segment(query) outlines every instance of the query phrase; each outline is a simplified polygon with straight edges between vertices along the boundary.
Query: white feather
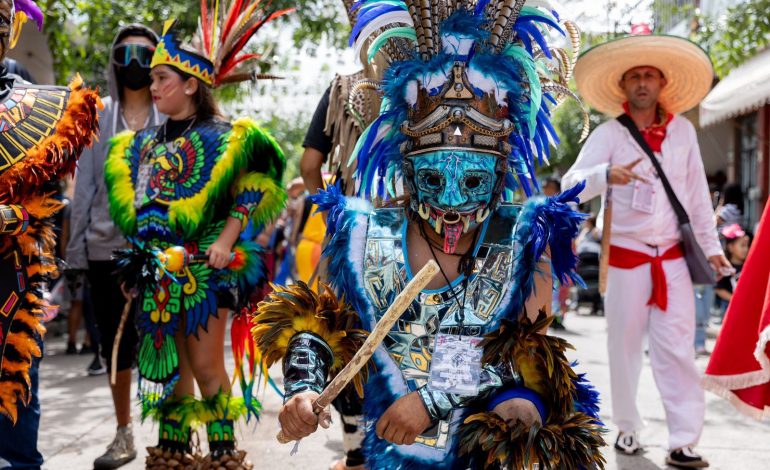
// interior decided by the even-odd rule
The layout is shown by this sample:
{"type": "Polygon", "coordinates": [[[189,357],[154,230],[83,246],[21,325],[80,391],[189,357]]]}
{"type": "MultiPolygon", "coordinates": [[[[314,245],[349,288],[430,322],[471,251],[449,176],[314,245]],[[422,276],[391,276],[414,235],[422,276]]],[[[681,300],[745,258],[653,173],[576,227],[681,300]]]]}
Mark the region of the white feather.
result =
{"type": "Polygon", "coordinates": [[[413,22],[410,14],[406,11],[395,11],[384,14],[373,20],[365,27],[361,31],[354,43],[354,57],[358,58],[364,46],[371,35],[379,30],[390,26],[403,25],[413,27],[413,22]]]}
{"type": "Polygon", "coordinates": [[[421,84],[422,87],[429,92],[439,91],[445,85],[449,78],[451,71],[451,64],[447,64],[445,69],[440,70],[429,73],[423,73],[420,78],[421,84]]]}
{"type": "Polygon", "coordinates": [[[382,124],[379,128],[374,141],[376,143],[382,141],[385,136],[390,132],[393,126],[392,125],[388,123],[389,124],[382,124]]]}
{"type": "Polygon", "coordinates": [[[560,17],[564,18],[564,15],[568,10],[556,0],[528,0],[525,2],[525,6],[532,7],[540,7],[548,11],[555,11],[559,13],[560,17]]]}
{"type": "Polygon", "coordinates": [[[474,38],[454,33],[452,34],[443,34],[441,38],[442,42],[442,48],[445,53],[464,56],[468,55],[475,42],[474,38]]]}
{"type": "Polygon", "coordinates": [[[418,84],[417,80],[410,80],[407,84],[407,88],[405,96],[405,99],[410,106],[414,106],[417,102],[418,90],[418,84]]]}
{"type": "Polygon", "coordinates": [[[496,98],[498,105],[505,106],[507,94],[509,90],[502,86],[495,78],[480,71],[471,64],[467,72],[469,82],[475,87],[486,93],[492,93],[496,98]]]}

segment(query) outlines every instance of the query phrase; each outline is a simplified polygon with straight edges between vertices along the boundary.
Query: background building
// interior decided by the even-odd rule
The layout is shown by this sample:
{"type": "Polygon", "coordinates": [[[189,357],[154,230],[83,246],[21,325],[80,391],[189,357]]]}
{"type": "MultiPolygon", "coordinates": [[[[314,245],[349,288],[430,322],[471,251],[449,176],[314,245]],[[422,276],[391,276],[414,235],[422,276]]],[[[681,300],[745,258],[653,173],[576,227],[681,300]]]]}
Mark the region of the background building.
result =
{"type": "MultiPolygon", "coordinates": [[[[715,189],[719,190],[725,181],[740,183],[744,194],[746,224],[750,229],[757,223],[767,199],[770,185],[770,152],[768,148],[770,131],[770,50],[763,50],[731,71],[719,81],[715,80],[715,87],[698,108],[685,114],[696,126],[706,171],[715,189]]],[[[698,17],[721,18],[727,13],[728,8],[745,2],[748,0],[656,0],[654,6],[655,32],[689,37],[699,26],[698,17]]]]}

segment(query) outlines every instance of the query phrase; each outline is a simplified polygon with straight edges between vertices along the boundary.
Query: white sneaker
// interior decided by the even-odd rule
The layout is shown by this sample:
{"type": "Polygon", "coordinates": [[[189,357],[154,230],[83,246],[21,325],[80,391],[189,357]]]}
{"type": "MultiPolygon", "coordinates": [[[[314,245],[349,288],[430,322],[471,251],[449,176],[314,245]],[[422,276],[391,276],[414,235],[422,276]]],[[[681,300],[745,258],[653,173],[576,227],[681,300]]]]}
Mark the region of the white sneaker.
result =
{"type": "Polygon", "coordinates": [[[614,448],[628,455],[633,455],[642,450],[642,446],[639,441],[637,433],[628,433],[620,432],[615,443],[614,448]]]}
{"type": "Polygon", "coordinates": [[[667,457],[666,463],[670,465],[682,468],[704,468],[710,466],[707,460],[693,450],[692,446],[687,446],[671,451],[667,457]]]}
{"type": "Polygon", "coordinates": [[[137,455],[134,445],[133,435],[131,425],[122,427],[118,427],[115,438],[108,447],[105,453],[94,461],[94,470],[109,470],[118,468],[135,459],[137,455]]]}

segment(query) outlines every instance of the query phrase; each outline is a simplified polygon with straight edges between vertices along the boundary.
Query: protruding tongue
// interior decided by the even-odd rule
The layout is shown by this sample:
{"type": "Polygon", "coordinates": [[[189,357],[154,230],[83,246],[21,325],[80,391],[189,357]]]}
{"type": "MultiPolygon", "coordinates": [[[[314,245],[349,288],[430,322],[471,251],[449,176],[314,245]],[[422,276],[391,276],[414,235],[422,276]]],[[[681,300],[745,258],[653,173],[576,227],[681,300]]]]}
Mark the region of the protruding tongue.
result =
{"type": "Polygon", "coordinates": [[[455,252],[457,247],[458,242],[463,230],[463,223],[458,223],[448,224],[444,223],[444,231],[445,235],[443,251],[448,254],[451,254],[455,252]]]}

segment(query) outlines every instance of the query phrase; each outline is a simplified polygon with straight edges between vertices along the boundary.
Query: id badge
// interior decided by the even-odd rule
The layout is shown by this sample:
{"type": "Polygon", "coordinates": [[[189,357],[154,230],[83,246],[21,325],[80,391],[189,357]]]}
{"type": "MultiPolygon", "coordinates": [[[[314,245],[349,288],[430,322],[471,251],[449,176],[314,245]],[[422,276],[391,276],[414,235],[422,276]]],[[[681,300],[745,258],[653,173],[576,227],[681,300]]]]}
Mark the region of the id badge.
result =
{"type": "Polygon", "coordinates": [[[654,210],[654,196],[655,192],[654,187],[650,184],[639,181],[634,181],[634,189],[632,199],[632,208],[639,211],[649,214],[652,214],[654,210]]]}
{"type": "Polygon", "coordinates": [[[431,361],[429,381],[428,385],[431,390],[463,396],[476,396],[479,390],[482,355],[483,351],[479,346],[482,339],[480,337],[440,334],[436,336],[434,350],[431,361]]]}

